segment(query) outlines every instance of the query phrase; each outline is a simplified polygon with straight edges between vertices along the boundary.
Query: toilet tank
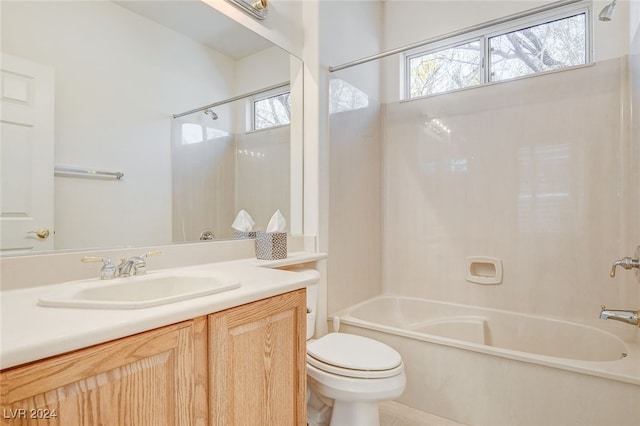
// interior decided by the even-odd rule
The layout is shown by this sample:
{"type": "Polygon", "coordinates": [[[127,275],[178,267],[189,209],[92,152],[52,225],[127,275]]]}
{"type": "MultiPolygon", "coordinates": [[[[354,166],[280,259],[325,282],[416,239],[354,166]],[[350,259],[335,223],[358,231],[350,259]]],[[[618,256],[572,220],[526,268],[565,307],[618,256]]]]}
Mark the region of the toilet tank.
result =
{"type": "Polygon", "coordinates": [[[307,275],[308,278],[312,278],[314,280],[306,287],[307,295],[307,330],[306,341],[312,338],[315,332],[315,328],[318,303],[318,283],[320,280],[320,273],[314,269],[293,267],[295,268],[287,268],[287,270],[307,275]]]}
{"type": "Polygon", "coordinates": [[[317,309],[318,303],[318,287],[317,283],[309,285],[306,289],[307,291],[306,298],[307,296],[307,330],[306,341],[312,338],[315,332],[316,316],[317,309]]]}

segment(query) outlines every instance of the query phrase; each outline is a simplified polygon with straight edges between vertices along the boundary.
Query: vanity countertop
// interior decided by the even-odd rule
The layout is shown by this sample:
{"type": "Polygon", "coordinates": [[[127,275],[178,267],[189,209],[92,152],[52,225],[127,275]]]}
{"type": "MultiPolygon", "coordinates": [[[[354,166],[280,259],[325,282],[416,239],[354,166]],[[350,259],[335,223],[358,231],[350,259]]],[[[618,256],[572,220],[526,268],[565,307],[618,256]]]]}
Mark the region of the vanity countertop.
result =
{"type": "Polygon", "coordinates": [[[137,309],[92,309],[45,307],[37,305],[42,293],[54,290],[59,284],[0,292],[0,370],[101,343],[216,312],[305,287],[315,279],[312,275],[276,269],[324,259],[326,254],[299,252],[289,254],[287,259],[272,261],[258,260],[254,258],[176,268],[172,268],[171,272],[183,270],[225,274],[239,279],[242,284],[239,288],[220,293],[149,308],[137,309]]]}

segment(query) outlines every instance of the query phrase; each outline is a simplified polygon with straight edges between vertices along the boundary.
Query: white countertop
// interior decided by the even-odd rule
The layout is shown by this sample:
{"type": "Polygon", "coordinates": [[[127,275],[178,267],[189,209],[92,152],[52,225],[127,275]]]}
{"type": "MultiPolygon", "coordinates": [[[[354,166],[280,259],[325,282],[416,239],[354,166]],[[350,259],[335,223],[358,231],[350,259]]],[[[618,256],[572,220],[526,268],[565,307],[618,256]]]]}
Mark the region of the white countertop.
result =
{"type": "Polygon", "coordinates": [[[38,306],[38,300],[43,293],[54,291],[59,284],[0,292],[0,369],[7,368],[131,335],[197,317],[302,288],[313,282],[314,277],[310,274],[274,269],[324,259],[324,254],[299,252],[289,254],[287,259],[271,261],[247,259],[176,268],[170,271],[196,271],[228,275],[240,280],[241,284],[239,288],[216,294],[149,308],[137,309],[91,309],[48,307],[38,306]]]}

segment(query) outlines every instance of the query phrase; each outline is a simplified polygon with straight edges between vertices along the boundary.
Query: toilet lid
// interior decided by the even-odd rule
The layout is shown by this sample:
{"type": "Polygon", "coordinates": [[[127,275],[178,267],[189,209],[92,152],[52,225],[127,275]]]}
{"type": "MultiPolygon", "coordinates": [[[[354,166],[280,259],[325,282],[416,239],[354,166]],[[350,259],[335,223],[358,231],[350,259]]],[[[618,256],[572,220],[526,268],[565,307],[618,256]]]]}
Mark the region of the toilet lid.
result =
{"type": "MultiPolygon", "coordinates": [[[[392,348],[378,341],[361,336],[342,333],[331,333],[309,344],[307,348],[307,355],[312,358],[323,363],[343,369],[373,372],[379,372],[396,369],[402,365],[402,360],[400,354],[392,348]]],[[[317,363],[313,363],[317,367],[321,366],[317,363]]]]}

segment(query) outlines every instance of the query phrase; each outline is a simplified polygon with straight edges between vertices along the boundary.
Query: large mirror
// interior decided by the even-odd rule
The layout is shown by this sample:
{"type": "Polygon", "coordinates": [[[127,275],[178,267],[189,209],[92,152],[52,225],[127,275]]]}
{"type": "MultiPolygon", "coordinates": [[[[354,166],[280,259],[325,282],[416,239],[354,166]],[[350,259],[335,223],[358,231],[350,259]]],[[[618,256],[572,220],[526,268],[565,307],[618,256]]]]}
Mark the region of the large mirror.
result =
{"type": "Polygon", "coordinates": [[[178,243],[206,238],[225,239],[233,237],[232,221],[241,209],[253,216],[256,229],[264,229],[272,214],[279,209],[287,220],[289,234],[301,233],[301,141],[301,61],[221,14],[201,1],[96,1],[1,1],[2,99],[2,255],[10,255],[52,250],[74,250],[178,243]]]}

